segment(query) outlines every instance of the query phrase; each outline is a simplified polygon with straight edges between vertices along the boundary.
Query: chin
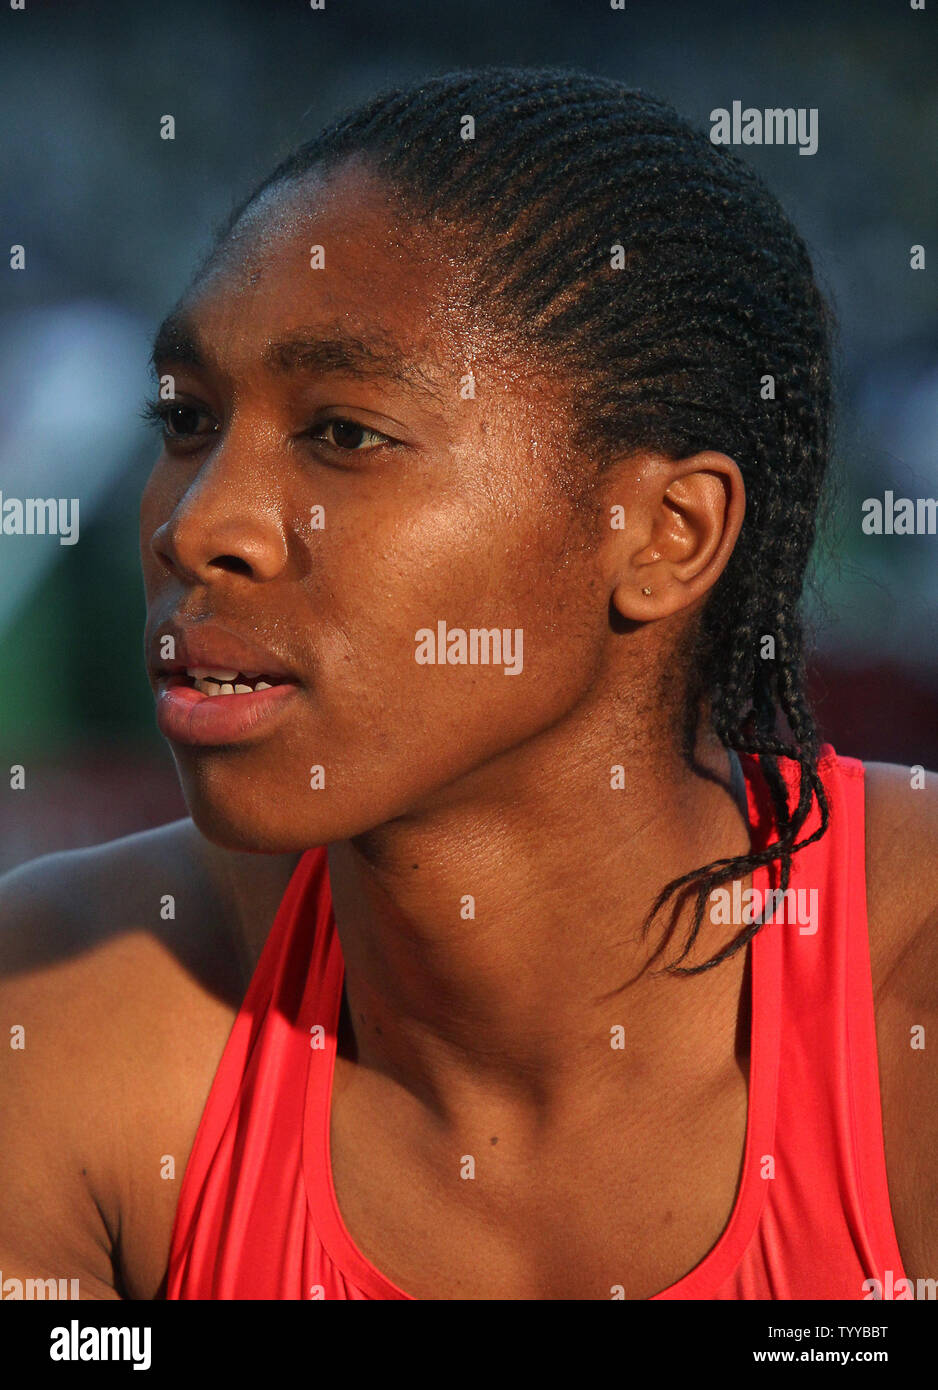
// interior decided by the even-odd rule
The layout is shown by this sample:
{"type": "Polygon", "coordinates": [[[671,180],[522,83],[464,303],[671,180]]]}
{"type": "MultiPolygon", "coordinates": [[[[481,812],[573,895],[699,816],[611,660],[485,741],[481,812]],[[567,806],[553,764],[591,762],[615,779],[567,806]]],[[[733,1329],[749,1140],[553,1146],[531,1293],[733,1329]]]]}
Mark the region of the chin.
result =
{"type": "Polygon", "coordinates": [[[279,820],[259,818],[232,804],[220,805],[200,798],[186,796],[186,802],[193,822],[204,837],[221,848],[260,854],[277,854],[298,853],[322,843],[327,843],[327,837],[317,838],[314,832],[287,828],[279,820]]]}
{"type": "Polygon", "coordinates": [[[173,749],[178,775],[189,814],[199,831],[211,842],[227,849],[264,854],[290,854],[362,835],[414,811],[421,803],[420,794],[393,773],[386,779],[378,779],[382,794],[370,798],[347,794],[350,779],[360,785],[369,779],[360,774],[351,779],[347,771],[335,780],[345,791],[336,788],[296,789],[289,773],[266,757],[261,764],[248,765],[242,759],[202,754],[193,759],[173,749]],[[388,786],[400,786],[399,794],[392,798],[386,794],[388,786]],[[292,795],[285,790],[289,783],[292,795]]]}
{"type": "Polygon", "coordinates": [[[182,791],[191,819],[206,839],[223,848],[261,854],[284,854],[301,852],[335,838],[334,828],[323,814],[310,815],[308,806],[291,808],[286,802],[282,788],[278,791],[255,778],[207,775],[205,768],[193,769],[179,767],[182,791]]]}

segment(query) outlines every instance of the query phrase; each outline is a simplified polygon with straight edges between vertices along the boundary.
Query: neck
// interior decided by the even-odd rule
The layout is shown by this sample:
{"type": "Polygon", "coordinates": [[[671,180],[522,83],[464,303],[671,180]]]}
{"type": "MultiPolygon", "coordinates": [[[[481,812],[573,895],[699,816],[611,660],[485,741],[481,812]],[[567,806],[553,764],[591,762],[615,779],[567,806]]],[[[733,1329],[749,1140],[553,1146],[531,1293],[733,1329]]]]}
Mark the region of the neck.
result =
{"type": "MultiPolygon", "coordinates": [[[[647,970],[661,936],[642,937],[642,922],[663,884],[716,859],[748,852],[749,830],[732,790],[730,758],[714,738],[699,743],[693,768],[673,748],[627,746],[579,730],[574,740],[556,728],[503,758],[484,795],[473,792],[329,847],[329,868],[336,922],[345,962],[345,986],[353,1056],[393,1077],[435,1109],[448,1110],[494,1089],[541,1109],[583,1086],[585,1064],[610,1048],[610,1028],[623,1024],[639,1055],[652,1059],[665,1049],[692,1062],[727,1041],[714,1038],[708,1012],[715,990],[738,989],[741,961],[695,977],[662,976],[647,970]],[[625,766],[624,788],[610,788],[611,767],[617,761],[625,766]]],[[[705,920],[697,946],[685,964],[699,964],[726,942],[726,930],[705,920]]],[[[677,918],[678,929],[656,970],[675,955],[693,904],[677,918]]]]}

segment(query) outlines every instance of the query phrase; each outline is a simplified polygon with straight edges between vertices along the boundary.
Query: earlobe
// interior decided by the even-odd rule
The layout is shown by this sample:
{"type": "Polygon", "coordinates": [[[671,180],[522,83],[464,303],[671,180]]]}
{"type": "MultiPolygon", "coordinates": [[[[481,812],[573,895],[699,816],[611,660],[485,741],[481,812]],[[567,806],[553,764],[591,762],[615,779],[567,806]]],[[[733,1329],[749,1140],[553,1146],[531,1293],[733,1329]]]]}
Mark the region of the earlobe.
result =
{"type": "Polygon", "coordinates": [[[612,596],[613,606],[621,617],[632,622],[647,622],[655,618],[666,616],[684,604],[674,602],[676,591],[668,592],[668,586],[661,587],[650,584],[641,584],[634,581],[627,583],[622,583],[617,586],[612,596]]]}

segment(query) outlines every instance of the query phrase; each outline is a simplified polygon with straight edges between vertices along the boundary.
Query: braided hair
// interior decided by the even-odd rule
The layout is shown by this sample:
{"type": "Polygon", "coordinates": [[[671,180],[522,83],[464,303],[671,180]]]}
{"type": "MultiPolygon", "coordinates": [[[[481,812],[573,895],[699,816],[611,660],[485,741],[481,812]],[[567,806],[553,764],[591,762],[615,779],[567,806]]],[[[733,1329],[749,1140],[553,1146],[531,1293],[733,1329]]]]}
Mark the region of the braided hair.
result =
{"type": "Polygon", "coordinates": [[[616,81],[570,69],[486,67],[447,74],[378,95],[290,153],[230,214],[216,234],[211,260],[246,210],[271,188],[362,156],[417,220],[462,234],[486,316],[503,319],[516,339],[540,349],[576,385],[572,444],[605,461],[643,446],[677,459],[715,447],[735,459],[746,485],[746,514],[737,546],[702,612],[689,656],[684,751],[704,712],[725,748],[757,756],[775,807],[776,842],[749,854],[718,860],[670,882],[660,891],[644,922],[646,932],[670,898],[674,909],[695,893],[694,919],[672,973],[699,974],[738,952],[764,924],[759,916],[702,966],[682,966],[698,934],[713,888],[778,860],[782,892],[789,884],[793,854],[825,833],[830,815],[817,765],[819,740],[806,692],[799,605],[830,448],[832,315],[815,282],[807,249],[773,196],[744,162],[686,123],[668,104],[616,81]],[[792,806],[780,759],[798,764],[798,793],[792,806]],[[816,831],[803,834],[815,800],[820,814],[816,831]]]}

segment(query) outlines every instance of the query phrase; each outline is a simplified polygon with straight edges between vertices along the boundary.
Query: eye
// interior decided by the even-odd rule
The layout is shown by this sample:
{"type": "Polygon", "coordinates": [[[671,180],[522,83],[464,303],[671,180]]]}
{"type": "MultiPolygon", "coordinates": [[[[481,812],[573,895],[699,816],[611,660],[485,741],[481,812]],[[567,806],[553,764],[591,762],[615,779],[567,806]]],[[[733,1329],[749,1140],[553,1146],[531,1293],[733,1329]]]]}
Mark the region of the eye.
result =
{"type": "Polygon", "coordinates": [[[201,419],[213,420],[209,413],[199,407],[175,400],[146,401],[140,413],[146,421],[159,423],[162,427],[163,436],[167,440],[182,440],[189,439],[201,433],[213,433],[215,428],[207,431],[197,429],[197,422],[201,419]]]}
{"type": "Polygon", "coordinates": [[[308,433],[309,438],[320,441],[345,452],[359,452],[393,443],[389,437],[377,431],[348,419],[333,418],[322,422],[311,429],[308,433]]]}

